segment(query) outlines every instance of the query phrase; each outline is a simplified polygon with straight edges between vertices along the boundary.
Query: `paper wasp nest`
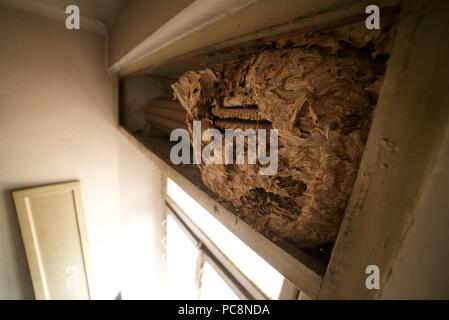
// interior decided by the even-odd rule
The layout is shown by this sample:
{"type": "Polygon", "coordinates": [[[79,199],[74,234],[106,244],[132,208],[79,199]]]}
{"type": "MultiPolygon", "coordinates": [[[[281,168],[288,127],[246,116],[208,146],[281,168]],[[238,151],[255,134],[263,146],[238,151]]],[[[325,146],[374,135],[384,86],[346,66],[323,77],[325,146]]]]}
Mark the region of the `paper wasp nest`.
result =
{"type": "Polygon", "coordinates": [[[264,51],[234,62],[218,65],[203,70],[186,72],[172,87],[176,97],[187,111],[187,125],[191,132],[193,119],[201,121],[203,131],[211,127],[220,129],[277,128],[279,133],[279,165],[277,175],[259,175],[258,165],[199,165],[204,184],[218,196],[219,201],[247,223],[273,240],[284,239],[303,247],[312,247],[334,241],[353,186],[366,141],[387,57],[385,50],[390,39],[387,25],[379,31],[366,29],[363,23],[331,30],[304,34],[274,43],[264,51]]]}

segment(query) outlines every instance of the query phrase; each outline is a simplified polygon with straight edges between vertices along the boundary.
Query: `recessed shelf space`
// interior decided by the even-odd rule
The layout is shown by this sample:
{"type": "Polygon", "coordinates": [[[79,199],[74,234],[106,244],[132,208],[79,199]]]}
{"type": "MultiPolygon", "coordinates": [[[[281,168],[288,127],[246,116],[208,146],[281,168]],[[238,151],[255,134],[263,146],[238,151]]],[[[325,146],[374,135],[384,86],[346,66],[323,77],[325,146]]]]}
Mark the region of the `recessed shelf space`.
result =
{"type": "MultiPolygon", "coordinates": [[[[302,247],[285,240],[272,241],[238,218],[239,214],[223,201],[203,183],[200,171],[196,165],[174,165],[170,160],[170,151],[175,142],[169,140],[171,131],[178,128],[188,129],[186,120],[187,112],[179,101],[175,100],[171,87],[184,72],[191,70],[202,70],[218,63],[237,62],[267,50],[295,48],[295,42],[305,40],[301,36],[313,31],[324,32],[328,35],[336,28],[357,23],[363,23],[364,14],[345,16],[344,11],[340,18],[328,21],[325,15],[322,21],[313,18],[310,25],[303,25],[299,28],[279,33],[277,29],[262,32],[263,37],[254,38],[241,42],[233,40],[228,47],[217,46],[199,49],[193,52],[144,68],[137,74],[127,76],[120,79],[120,118],[121,132],[138,147],[169,177],[194,198],[216,218],[252,248],[259,252],[290,281],[313,298],[317,294],[331,256],[333,246],[332,242],[310,247],[302,247]]],[[[275,125],[261,114],[261,107],[250,98],[237,93],[221,100],[210,111],[214,118],[213,125],[219,129],[233,128],[237,126],[243,129],[254,127],[265,127],[270,128],[275,125]]],[[[387,7],[383,12],[389,22],[393,21],[399,11],[399,7],[387,7]]],[[[298,128],[299,136],[308,133],[299,119],[301,115],[291,114],[292,120],[298,128]]],[[[357,53],[363,63],[375,50],[368,45],[357,53]]],[[[338,43],[342,48],[340,59],[348,54],[353,54],[354,48],[350,48],[343,40],[338,43]]],[[[358,125],[355,121],[347,131],[354,130],[358,125]]],[[[322,44],[319,50],[333,50],[322,44]]],[[[338,129],[338,124],[329,127],[330,131],[338,129]]],[[[383,52],[379,57],[386,57],[383,52]]],[[[384,69],[376,72],[384,73],[384,69]]],[[[313,111],[309,111],[313,119],[313,111]]],[[[311,42],[310,47],[316,46],[311,42]]],[[[329,54],[323,51],[323,55],[329,54]]]]}

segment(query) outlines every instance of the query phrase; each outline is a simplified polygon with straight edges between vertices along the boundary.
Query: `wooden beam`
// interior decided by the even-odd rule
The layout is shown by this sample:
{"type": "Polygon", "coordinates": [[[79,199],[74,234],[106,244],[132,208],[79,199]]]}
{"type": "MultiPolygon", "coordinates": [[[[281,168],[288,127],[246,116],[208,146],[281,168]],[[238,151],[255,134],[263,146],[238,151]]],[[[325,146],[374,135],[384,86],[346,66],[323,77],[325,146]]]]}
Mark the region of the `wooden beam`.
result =
{"type": "Polygon", "coordinates": [[[347,1],[343,0],[337,1],[318,0],[307,2],[301,0],[287,1],[268,0],[261,6],[249,6],[219,21],[192,33],[152,52],[143,55],[138,59],[130,60],[125,64],[113,67],[121,77],[135,74],[150,73],[172,75],[179,75],[188,70],[198,69],[205,65],[220,63],[224,61],[238,58],[243,53],[251,53],[251,46],[260,49],[267,42],[277,39],[281,36],[287,37],[296,32],[304,32],[333,27],[357,21],[363,22],[366,16],[364,12],[367,5],[372,4],[379,5],[386,16],[398,14],[397,5],[400,1],[396,0],[347,1]],[[280,22],[269,26],[268,20],[260,18],[264,16],[276,17],[280,22]],[[246,21],[242,27],[242,21],[246,21]]]}
{"type": "Polygon", "coordinates": [[[414,0],[403,2],[403,8],[386,73],[365,151],[353,190],[318,298],[323,299],[372,299],[378,297],[392,269],[392,264],[414,217],[422,186],[427,176],[448,124],[449,114],[447,88],[449,81],[449,65],[446,60],[449,55],[449,44],[446,40],[449,33],[449,26],[446,15],[449,9],[449,2],[414,0]],[[368,290],[364,284],[368,275],[364,272],[369,264],[380,267],[380,290],[368,290]]]}

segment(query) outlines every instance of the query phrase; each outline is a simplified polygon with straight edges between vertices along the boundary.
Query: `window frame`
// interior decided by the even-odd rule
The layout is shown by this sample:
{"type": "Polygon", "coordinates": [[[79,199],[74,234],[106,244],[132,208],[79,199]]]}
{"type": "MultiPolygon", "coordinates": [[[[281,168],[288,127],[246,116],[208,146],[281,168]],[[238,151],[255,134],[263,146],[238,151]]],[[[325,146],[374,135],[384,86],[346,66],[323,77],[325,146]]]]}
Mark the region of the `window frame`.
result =
{"type": "MultiPolygon", "coordinates": [[[[165,204],[166,214],[170,216],[186,234],[199,251],[197,262],[196,274],[197,288],[200,289],[201,281],[201,273],[204,262],[207,262],[214,269],[230,288],[240,299],[247,300],[267,300],[270,298],[250,280],[209,238],[190,218],[177,204],[169,195],[165,195],[165,204]]],[[[279,296],[273,299],[297,299],[299,295],[299,290],[284,277],[284,281],[279,296]]]]}

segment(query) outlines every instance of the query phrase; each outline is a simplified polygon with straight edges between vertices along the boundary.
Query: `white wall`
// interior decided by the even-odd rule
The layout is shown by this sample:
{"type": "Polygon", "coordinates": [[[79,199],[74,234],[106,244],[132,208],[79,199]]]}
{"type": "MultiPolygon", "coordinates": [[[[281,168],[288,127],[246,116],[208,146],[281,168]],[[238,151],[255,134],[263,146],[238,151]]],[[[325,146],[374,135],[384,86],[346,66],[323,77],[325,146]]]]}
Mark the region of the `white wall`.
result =
{"type": "MultiPolygon", "coordinates": [[[[119,135],[119,177],[120,181],[124,255],[122,268],[123,274],[122,298],[127,299],[160,299],[163,293],[162,288],[161,228],[163,204],[161,196],[161,171],[154,166],[145,155],[123,136],[119,135]]],[[[121,124],[129,130],[142,130],[146,128],[145,115],[144,111],[149,100],[169,95],[167,78],[145,75],[124,80],[120,86],[121,90],[121,104],[124,109],[121,113],[121,124]]]]}
{"type": "Polygon", "coordinates": [[[66,30],[63,23],[50,21],[27,13],[0,6],[0,227],[0,299],[34,298],[17,221],[10,196],[10,191],[17,188],[75,179],[80,179],[94,278],[94,298],[114,298],[121,288],[119,273],[117,249],[119,245],[120,215],[118,160],[115,82],[106,69],[106,59],[105,42],[102,36],[81,30],[73,31],[66,30]]]}
{"type": "Polygon", "coordinates": [[[151,164],[147,158],[133,145],[125,138],[121,136],[119,140],[119,157],[122,218],[123,238],[123,261],[122,268],[123,280],[122,295],[123,299],[156,299],[161,298],[161,229],[162,206],[161,189],[161,172],[151,164]]]}
{"type": "Polygon", "coordinates": [[[81,185],[94,279],[93,288],[94,298],[115,298],[121,290],[123,298],[160,298],[160,253],[161,173],[142,154],[118,133],[116,79],[106,69],[107,54],[104,35],[83,30],[75,31],[66,30],[62,21],[53,21],[0,5],[0,240],[0,299],[32,299],[34,296],[16,215],[10,195],[11,190],[23,187],[77,179],[81,181],[81,185]]]}

